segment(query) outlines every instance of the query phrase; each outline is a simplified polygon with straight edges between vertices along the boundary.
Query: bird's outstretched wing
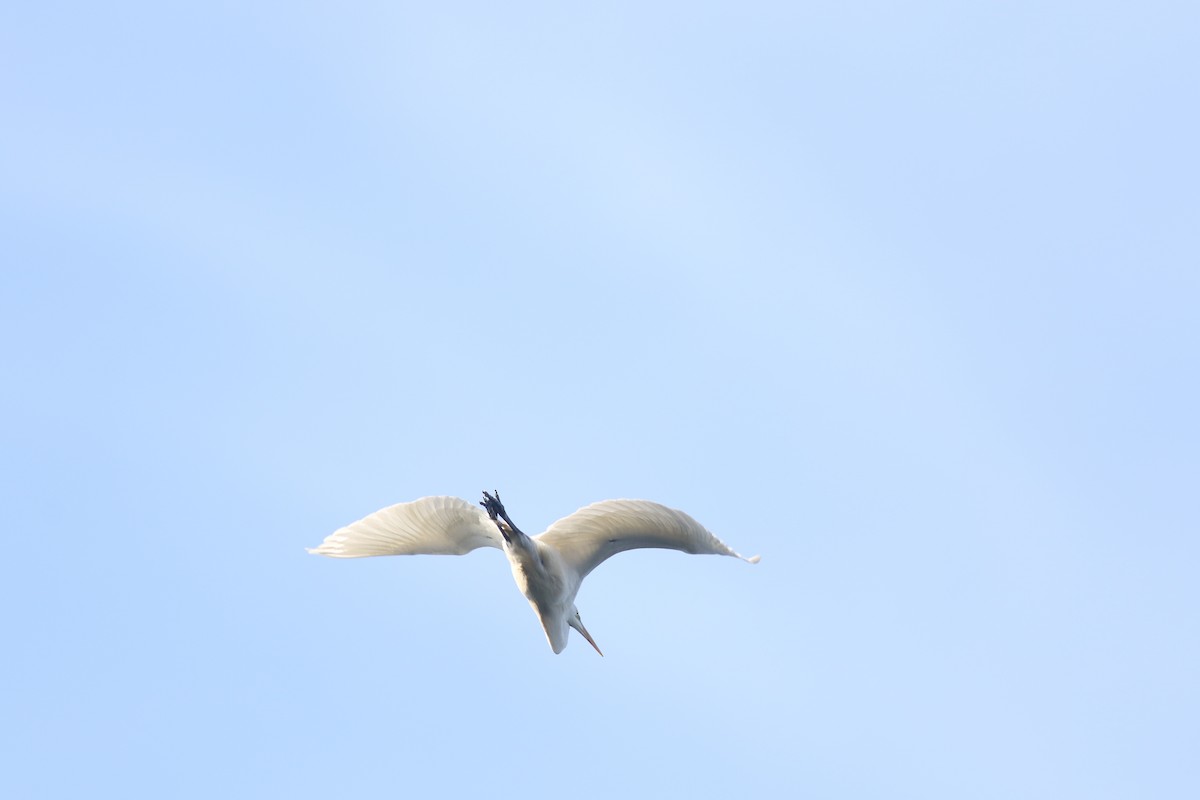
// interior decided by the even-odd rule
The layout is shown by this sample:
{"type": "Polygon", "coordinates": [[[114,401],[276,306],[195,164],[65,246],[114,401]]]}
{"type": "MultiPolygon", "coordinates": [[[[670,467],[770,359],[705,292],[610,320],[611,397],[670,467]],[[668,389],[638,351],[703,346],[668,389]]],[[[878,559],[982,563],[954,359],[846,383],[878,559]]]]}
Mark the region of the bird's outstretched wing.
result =
{"type": "Polygon", "coordinates": [[[502,547],[499,531],[481,508],[460,498],[447,496],[433,496],[387,507],[330,534],[318,547],[308,549],[309,553],[333,557],[349,558],[370,556],[423,554],[460,555],[481,547],[502,547]]]}
{"type": "Polygon", "coordinates": [[[736,557],[756,564],[760,557],[744,558],[727,546],[686,513],[653,502],[641,500],[606,500],[589,505],[554,523],[535,539],[557,551],[567,566],[577,571],[579,581],[606,559],[620,552],[637,548],[658,548],[679,550],[690,554],[716,554],[736,557]]]}

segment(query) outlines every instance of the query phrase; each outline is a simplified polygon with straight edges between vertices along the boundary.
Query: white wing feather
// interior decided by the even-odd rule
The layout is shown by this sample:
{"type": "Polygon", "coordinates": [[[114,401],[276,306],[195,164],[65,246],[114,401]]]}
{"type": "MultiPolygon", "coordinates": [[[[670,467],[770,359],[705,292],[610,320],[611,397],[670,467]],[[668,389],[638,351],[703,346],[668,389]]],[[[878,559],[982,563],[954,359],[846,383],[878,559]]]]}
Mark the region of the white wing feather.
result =
{"type": "Polygon", "coordinates": [[[434,496],[387,507],[330,534],[318,547],[308,549],[309,553],[332,557],[347,558],[372,556],[428,554],[441,555],[461,555],[481,547],[502,547],[499,531],[481,508],[460,498],[447,496],[434,496]]]}
{"type": "Polygon", "coordinates": [[[757,564],[759,557],[744,558],[726,545],[686,513],[650,501],[638,500],[606,500],[589,505],[554,523],[546,531],[535,538],[559,553],[565,565],[577,571],[579,581],[606,559],[618,553],[635,548],[653,548],[672,549],[694,554],[715,554],[735,557],[757,564]]]}

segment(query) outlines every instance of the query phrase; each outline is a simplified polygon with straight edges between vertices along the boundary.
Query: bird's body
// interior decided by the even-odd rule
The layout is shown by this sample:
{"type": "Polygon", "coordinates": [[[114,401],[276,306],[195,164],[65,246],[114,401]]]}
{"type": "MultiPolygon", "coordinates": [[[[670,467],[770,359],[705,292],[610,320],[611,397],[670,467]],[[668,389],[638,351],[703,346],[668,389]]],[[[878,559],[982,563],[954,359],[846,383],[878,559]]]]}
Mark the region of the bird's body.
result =
{"type": "Polygon", "coordinates": [[[334,532],[309,553],[344,558],[386,555],[437,554],[464,554],[480,547],[502,548],[508,558],[515,581],[540,620],[552,650],[559,654],[566,646],[569,628],[575,628],[600,652],[583,625],[574,601],[583,578],[605,559],[624,550],[639,548],[667,548],[695,554],[715,554],[731,556],[755,563],[759,557],[744,559],[685,513],[645,500],[609,500],[589,505],[554,523],[544,533],[530,538],[513,525],[498,497],[484,493],[483,509],[456,497],[429,497],[388,507],[334,532]]]}

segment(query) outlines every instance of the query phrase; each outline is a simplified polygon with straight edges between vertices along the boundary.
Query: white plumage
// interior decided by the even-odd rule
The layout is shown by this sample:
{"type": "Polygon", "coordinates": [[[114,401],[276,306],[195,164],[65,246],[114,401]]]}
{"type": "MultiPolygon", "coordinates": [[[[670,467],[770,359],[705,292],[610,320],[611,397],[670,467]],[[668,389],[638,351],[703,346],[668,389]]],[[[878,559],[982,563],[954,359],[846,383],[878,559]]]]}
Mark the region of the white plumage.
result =
{"type": "Polygon", "coordinates": [[[636,548],[667,548],[694,554],[727,555],[757,564],[759,557],[742,558],[686,513],[646,500],[608,500],[591,504],[552,524],[543,534],[527,537],[511,521],[498,497],[484,493],[484,509],[457,497],[435,496],[389,506],[334,532],[309,553],[338,558],[415,554],[461,555],[482,547],[495,547],[506,552],[516,582],[538,616],[553,652],[560,653],[567,644],[568,628],[575,628],[600,652],[581,620],[573,601],[583,579],[602,562],[617,553],[636,548]]]}

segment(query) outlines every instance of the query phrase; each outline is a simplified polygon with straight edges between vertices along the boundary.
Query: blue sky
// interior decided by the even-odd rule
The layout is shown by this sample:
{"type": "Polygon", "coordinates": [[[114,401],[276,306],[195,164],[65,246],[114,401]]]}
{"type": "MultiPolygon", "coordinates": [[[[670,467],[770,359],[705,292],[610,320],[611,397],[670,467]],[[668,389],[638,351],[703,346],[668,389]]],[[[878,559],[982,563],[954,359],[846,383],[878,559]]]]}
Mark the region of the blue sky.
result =
{"type": "Polygon", "coordinates": [[[1196,10],[1187,3],[401,4],[93,3],[15,3],[0,13],[0,331],[7,380],[0,401],[0,464],[6,553],[0,794],[15,797],[374,797],[459,795],[918,798],[1196,797],[1200,734],[1197,545],[1200,138],[1196,10]],[[759,565],[655,551],[619,556],[592,574],[577,601],[605,659],[577,638],[556,658],[496,551],[455,558],[324,560],[303,553],[334,529],[382,506],[434,493],[476,497],[498,487],[516,521],[531,532],[598,498],[643,497],[684,509],[759,565]]]}

